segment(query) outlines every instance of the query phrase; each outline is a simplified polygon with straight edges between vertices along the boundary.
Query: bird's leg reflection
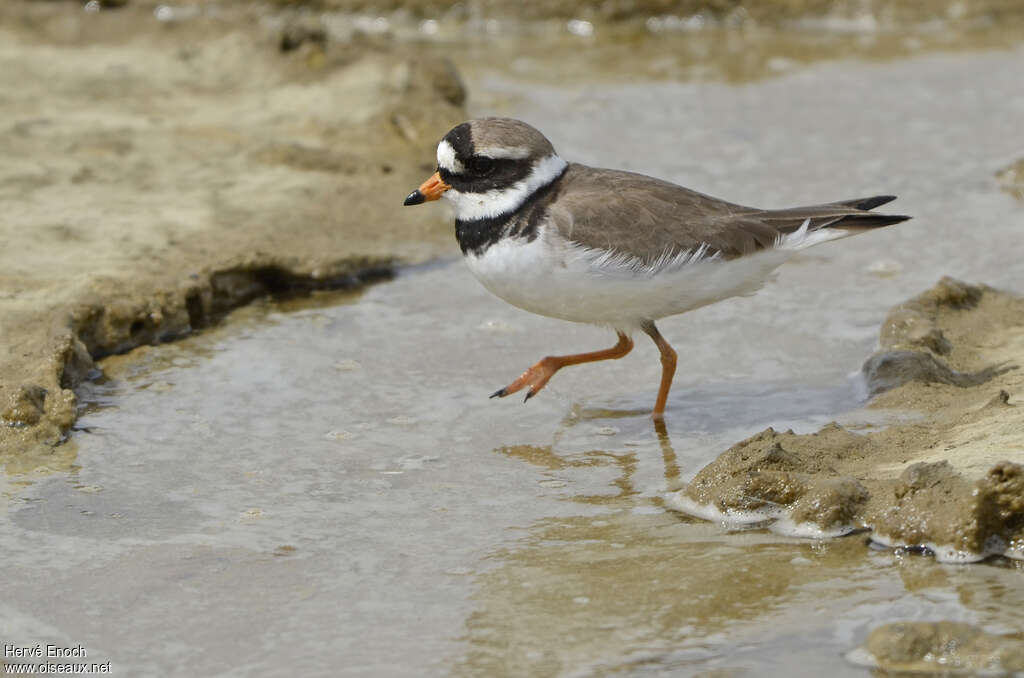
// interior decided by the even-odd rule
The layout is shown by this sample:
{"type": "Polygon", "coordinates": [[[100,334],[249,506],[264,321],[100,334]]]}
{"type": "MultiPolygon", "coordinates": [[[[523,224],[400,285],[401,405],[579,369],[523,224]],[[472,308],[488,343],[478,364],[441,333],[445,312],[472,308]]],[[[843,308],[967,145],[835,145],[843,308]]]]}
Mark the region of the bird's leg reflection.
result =
{"type": "MultiPolygon", "coordinates": [[[[620,491],[612,495],[604,494],[576,494],[567,498],[572,501],[598,505],[613,505],[632,498],[639,494],[632,479],[638,465],[635,453],[622,453],[618,454],[601,450],[592,450],[579,454],[563,456],[555,452],[552,446],[515,445],[497,448],[496,451],[506,456],[522,460],[550,472],[562,471],[566,469],[611,467],[617,469],[621,475],[610,483],[620,491]]],[[[550,480],[556,478],[548,474],[550,480]]]]}
{"type": "MultiPolygon", "coordinates": [[[[506,456],[524,461],[549,472],[556,472],[576,468],[612,466],[618,469],[621,475],[610,483],[620,489],[617,495],[573,495],[570,500],[593,504],[613,504],[642,494],[634,485],[633,477],[639,462],[634,453],[617,453],[596,449],[564,456],[556,452],[553,445],[539,446],[525,444],[498,447],[495,451],[506,456]]],[[[664,474],[667,490],[673,492],[681,489],[679,465],[664,420],[655,420],[653,424],[663,458],[664,474]]],[[[660,505],[661,499],[656,497],[653,502],[660,505]]]]}
{"type": "Polygon", "coordinates": [[[677,457],[671,442],[665,423],[663,419],[654,419],[654,426],[662,453],[664,464],[664,475],[668,491],[674,491],[680,489],[679,478],[681,474],[677,461],[677,457]]]}

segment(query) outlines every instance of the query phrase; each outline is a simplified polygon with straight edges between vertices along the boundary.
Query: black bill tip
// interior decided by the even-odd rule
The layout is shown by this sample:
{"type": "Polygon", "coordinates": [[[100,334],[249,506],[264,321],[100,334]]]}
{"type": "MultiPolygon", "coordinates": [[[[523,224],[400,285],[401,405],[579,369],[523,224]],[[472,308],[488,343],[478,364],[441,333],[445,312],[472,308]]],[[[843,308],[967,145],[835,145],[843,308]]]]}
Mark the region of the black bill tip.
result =
{"type": "Polygon", "coordinates": [[[404,206],[416,205],[424,203],[426,200],[425,196],[417,189],[408,195],[404,201],[404,206]]]}

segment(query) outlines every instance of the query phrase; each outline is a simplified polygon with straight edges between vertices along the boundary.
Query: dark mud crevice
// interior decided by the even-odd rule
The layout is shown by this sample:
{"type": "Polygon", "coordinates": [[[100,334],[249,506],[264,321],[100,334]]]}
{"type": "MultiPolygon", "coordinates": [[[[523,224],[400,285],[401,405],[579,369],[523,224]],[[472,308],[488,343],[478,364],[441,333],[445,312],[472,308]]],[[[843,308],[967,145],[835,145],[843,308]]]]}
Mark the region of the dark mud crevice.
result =
{"type": "Polygon", "coordinates": [[[202,295],[190,294],[185,301],[191,329],[201,328],[219,320],[225,314],[256,299],[268,296],[280,299],[307,295],[315,291],[348,290],[355,289],[369,283],[391,279],[395,268],[389,264],[370,265],[350,272],[344,272],[327,277],[316,277],[306,274],[300,274],[276,265],[259,267],[222,270],[210,275],[211,295],[206,304],[202,295]]]}
{"type": "Polygon", "coordinates": [[[192,291],[185,296],[185,305],[189,320],[189,327],[196,328],[201,326],[205,317],[205,313],[201,297],[198,291],[192,291]]]}
{"type": "MultiPolygon", "coordinates": [[[[180,339],[199,329],[215,324],[231,311],[262,298],[271,297],[280,299],[304,296],[316,291],[350,290],[391,278],[394,273],[394,261],[361,259],[337,264],[329,274],[296,271],[281,263],[261,261],[229,266],[203,274],[194,274],[175,290],[154,290],[147,294],[127,289],[122,296],[94,302],[76,308],[54,329],[55,351],[52,363],[60,388],[73,390],[83,382],[97,375],[96,361],[108,356],[125,353],[144,345],[152,345],[180,339]]],[[[54,424],[55,443],[62,442],[76,417],[74,400],[66,398],[51,398],[47,389],[31,384],[22,387],[2,414],[4,424],[19,428],[38,425],[47,419],[54,424]]]]}
{"type": "Polygon", "coordinates": [[[930,353],[918,351],[900,350],[896,351],[881,351],[871,356],[863,366],[861,372],[864,377],[871,397],[896,388],[913,381],[929,384],[936,383],[964,388],[981,385],[1008,371],[1018,369],[1017,365],[994,365],[972,372],[960,372],[952,369],[930,353]]]}
{"type": "MultiPolygon", "coordinates": [[[[306,295],[315,291],[352,290],[366,284],[390,278],[393,273],[393,265],[389,262],[362,262],[332,275],[322,276],[316,274],[297,272],[278,264],[234,266],[214,271],[204,276],[194,276],[188,285],[174,292],[159,292],[153,295],[124,301],[116,300],[80,309],[72,314],[71,331],[74,340],[80,341],[93,362],[112,355],[125,353],[139,346],[173,341],[217,322],[233,310],[264,297],[287,298],[306,295]]],[[[72,376],[70,382],[72,386],[79,382],[72,376]]],[[[72,362],[76,356],[66,355],[72,362]]]]}

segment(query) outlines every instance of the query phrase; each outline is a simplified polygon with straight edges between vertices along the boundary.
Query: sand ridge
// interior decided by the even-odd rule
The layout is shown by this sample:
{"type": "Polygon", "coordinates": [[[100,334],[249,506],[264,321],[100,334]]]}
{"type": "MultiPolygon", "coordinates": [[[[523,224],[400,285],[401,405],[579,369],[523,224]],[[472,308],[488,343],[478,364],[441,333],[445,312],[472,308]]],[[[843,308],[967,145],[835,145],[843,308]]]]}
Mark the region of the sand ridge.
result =
{"type": "Polygon", "coordinates": [[[735,445],[698,473],[686,489],[672,499],[675,506],[703,517],[732,521],[778,520],[778,530],[808,536],[829,536],[870,529],[873,539],[887,545],[930,549],[942,560],[962,562],[980,560],[992,553],[1024,558],[1024,439],[1024,409],[1018,406],[1024,391],[1024,342],[1024,297],[944,278],[933,288],[892,309],[881,329],[881,349],[865,363],[864,374],[869,390],[882,393],[871,402],[873,409],[912,410],[925,416],[862,434],[833,423],[806,436],[768,429],[735,445]]]}

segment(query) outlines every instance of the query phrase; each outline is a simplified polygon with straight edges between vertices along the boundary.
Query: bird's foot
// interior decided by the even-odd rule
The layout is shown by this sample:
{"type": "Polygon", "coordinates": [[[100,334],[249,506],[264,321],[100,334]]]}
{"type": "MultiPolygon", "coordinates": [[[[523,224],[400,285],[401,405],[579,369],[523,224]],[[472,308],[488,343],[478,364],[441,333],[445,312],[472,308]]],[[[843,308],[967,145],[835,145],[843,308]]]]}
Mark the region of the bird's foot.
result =
{"type": "Polygon", "coordinates": [[[524,402],[536,395],[547,383],[553,375],[561,366],[554,360],[550,358],[545,358],[525,371],[520,377],[507,386],[493,393],[490,397],[504,397],[517,392],[528,386],[529,388],[525,397],[524,402]]]}

